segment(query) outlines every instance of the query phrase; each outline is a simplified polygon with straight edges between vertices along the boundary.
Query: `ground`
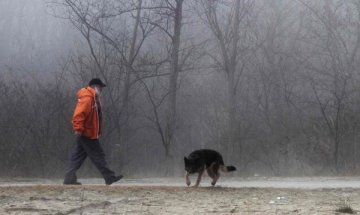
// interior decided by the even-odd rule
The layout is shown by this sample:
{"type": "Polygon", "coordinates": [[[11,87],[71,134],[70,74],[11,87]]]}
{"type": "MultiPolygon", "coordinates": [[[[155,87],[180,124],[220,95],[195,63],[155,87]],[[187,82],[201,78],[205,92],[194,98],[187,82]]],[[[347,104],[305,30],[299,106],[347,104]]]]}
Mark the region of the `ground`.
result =
{"type": "Polygon", "coordinates": [[[60,181],[47,181],[36,180],[26,181],[0,180],[0,214],[51,214],[55,215],[76,214],[149,214],[159,215],[164,214],[223,214],[307,214],[337,214],[336,209],[345,206],[349,206],[356,212],[360,211],[360,179],[322,178],[299,179],[225,179],[219,182],[219,186],[213,188],[209,186],[209,181],[205,180],[200,188],[186,187],[182,179],[156,179],[128,180],[109,186],[103,185],[101,180],[83,180],[84,186],[63,186],[60,181]]]}

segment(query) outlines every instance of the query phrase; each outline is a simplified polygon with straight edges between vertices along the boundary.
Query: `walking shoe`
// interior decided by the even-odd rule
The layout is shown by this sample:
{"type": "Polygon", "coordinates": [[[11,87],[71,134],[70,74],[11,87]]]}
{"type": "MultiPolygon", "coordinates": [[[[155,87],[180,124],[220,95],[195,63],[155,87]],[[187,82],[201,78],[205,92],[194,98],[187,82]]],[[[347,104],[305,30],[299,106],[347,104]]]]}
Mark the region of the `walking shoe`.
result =
{"type": "Polygon", "coordinates": [[[122,178],[124,177],[121,175],[118,176],[114,176],[107,179],[105,179],[106,186],[107,185],[111,185],[113,183],[118,181],[122,178]]]}
{"type": "Polygon", "coordinates": [[[79,182],[75,181],[76,182],[65,182],[62,184],[67,185],[83,185],[79,182]]]}

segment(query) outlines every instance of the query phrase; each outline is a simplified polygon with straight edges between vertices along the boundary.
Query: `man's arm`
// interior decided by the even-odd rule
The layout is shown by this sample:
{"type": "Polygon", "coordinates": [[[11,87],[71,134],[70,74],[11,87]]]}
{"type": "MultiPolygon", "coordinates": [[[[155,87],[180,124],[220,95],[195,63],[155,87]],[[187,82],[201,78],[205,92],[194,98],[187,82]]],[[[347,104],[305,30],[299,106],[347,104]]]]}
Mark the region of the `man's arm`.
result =
{"type": "Polygon", "coordinates": [[[75,134],[80,135],[82,134],[85,129],[85,128],[84,124],[86,119],[91,111],[91,99],[90,97],[86,97],[84,98],[78,99],[78,102],[75,108],[72,121],[73,129],[75,133],[75,134]]]}

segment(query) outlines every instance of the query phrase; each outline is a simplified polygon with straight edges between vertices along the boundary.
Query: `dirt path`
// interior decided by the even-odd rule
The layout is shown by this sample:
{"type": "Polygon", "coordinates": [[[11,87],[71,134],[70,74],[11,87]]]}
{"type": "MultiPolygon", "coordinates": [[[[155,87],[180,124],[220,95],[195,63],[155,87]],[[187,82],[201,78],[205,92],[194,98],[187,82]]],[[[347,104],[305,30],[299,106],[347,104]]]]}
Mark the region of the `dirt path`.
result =
{"type": "Polygon", "coordinates": [[[76,214],[149,214],[159,215],[166,214],[240,214],[307,214],[336,214],[335,210],[342,206],[349,206],[356,211],[360,211],[360,189],[343,188],[339,189],[295,189],[273,188],[225,188],[217,187],[213,188],[205,187],[197,189],[193,188],[169,186],[134,186],[114,185],[110,186],[98,185],[69,186],[55,185],[37,185],[31,186],[24,185],[20,186],[0,186],[0,214],[51,214],[55,215],[76,214]]]}
{"type": "MultiPolygon", "coordinates": [[[[216,186],[220,186],[224,188],[279,188],[302,189],[319,189],[330,188],[328,189],[347,188],[360,189],[360,177],[313,177],[291,178],[257,177],[248,178],[226,177],[221,177],[216,186]]],[[[126,178],[121,180],[117,185],[130,186],[156,186],[177,187],[181,187],[185,186],[185,182],[183,178],[150,178],[132,179],[126,178]]],[[[0,178],[0,187],[9,186],[18,186],[41,185],[58,185],[62,184],[62,179],[47,179],[25,178],[14,178],[8,179],[0,178]]],[[[97,178],[87,179],[80,178],[79,180],[85,185],[103,185],[105,180],[97,178]]],[[[201,182],[201,186],[209,186],[211,181],[209,177],[205,176],[201,182]]],[[[193,184],[196,180],[196,176],[192,176],[191,180],[193,184]]]]}

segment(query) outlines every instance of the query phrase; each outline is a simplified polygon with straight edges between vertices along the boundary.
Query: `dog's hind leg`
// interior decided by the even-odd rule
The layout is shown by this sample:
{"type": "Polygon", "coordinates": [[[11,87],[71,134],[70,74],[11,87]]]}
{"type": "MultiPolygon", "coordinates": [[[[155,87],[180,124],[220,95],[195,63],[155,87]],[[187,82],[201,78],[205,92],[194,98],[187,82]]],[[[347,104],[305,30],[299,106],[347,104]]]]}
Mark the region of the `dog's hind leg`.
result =
{"type": "Polygon", "coordinates": [[[215,162],[213,163],[207,168],[207,172],[210,178],[212,178],[212,180],[211,185],[214,186],[216,182],[216,172],[214,171],[214,167],[216,164],[215,162]]]}
{"type": "Polygon", "coordinates": [[[216,186],[215,185],[217,181],[220,177],[220,173],[217,173],[215,176],[215,177],[212,182],[212,186],[216,186]]]}
{"type": "Polygon", "coordinates": [[[211,185],[214,186],[217,180],[216,172],[215,174],[212,169],[207,169],[207,172],[209,176],[212,180],[211,185]]]}
{"type": "Polygon", "coordinates": [[[211,177],[213,179],[214,178],[216,174],[213,170],[213,165],[214,163],[210,165],[211,166],[206,169],[209,177],[211,177]]]}
{"type": "Polygon", "coordinates": [[[211,166],[211,168],[213,175],[212,179],[213,179],[211,183],[212,186],[216,186],[215,185],[220,176],[219,170],[220,166],[219,164],[214,162],[211,166]]]}

